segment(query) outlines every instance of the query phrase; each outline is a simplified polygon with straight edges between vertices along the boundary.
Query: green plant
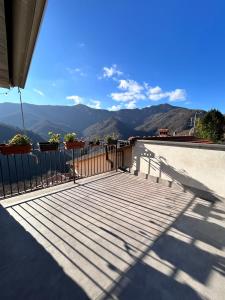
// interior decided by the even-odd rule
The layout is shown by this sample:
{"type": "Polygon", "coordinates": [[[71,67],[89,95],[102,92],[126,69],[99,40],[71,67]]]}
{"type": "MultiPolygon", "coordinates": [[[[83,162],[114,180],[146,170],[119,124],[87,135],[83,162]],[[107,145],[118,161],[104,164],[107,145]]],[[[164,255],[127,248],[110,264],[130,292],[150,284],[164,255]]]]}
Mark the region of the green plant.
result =
{"type": "Polygon", "coordinates": [[[50,137],[48,141],[50,143],[59,143],[60,141],[60,139],[61,135],[57,133],[54,133],[50,131],[49,133],[48,131],[48,134],[50,137]]]}
{"type": "Polygon", "coordinates": [[[17,134],[9,140],[9,145],[28,145],[30,144],[30,140],[28,136],[20,134],[17,134]]]}
{"type": "Polygon", "coordinates": [[[206,113],[206,114],[202,119],[198,119],[197,122],[195,132],[198,137],[209,139],[215,142],[220,142],[218,141],[222,140],[225,127],[225,118],[222,113],[215,109],[213,109],[206,113]]]}
{"type": "Polygon", "coordinates": [[[97,137],[96,136],[93,140],[93,143],[97,145],[101,144],[100,143],[100,139],[97,137]]]}
{"type": "Polygon", "coordinates": [[[105,137],[105,141],[109,144],[116,140],[117,140],[118,137],[117,136],[114,132],[112,135],[108,135],[105,137]]]}
{"type": "Polygon", "coordinates": [[[105,137],[105,142],[109,144],[111,143],[113,139],[112,136],[108,135],[105,137]]]}
{"type": "Polygon", "coordinates": [[[64,137],[64,141],[67,142],[74,142],[76,139],[76,135],[77,137],[76,133],[67,133],[64,137]]]}
{"type": "Polygon", "coordinates": [[[106,141],[111,140],[109,141],[117,140],[118,139],[118,135],[114,133],[111,134],[113,135],[107,135],[105,138],[106,141]]]}

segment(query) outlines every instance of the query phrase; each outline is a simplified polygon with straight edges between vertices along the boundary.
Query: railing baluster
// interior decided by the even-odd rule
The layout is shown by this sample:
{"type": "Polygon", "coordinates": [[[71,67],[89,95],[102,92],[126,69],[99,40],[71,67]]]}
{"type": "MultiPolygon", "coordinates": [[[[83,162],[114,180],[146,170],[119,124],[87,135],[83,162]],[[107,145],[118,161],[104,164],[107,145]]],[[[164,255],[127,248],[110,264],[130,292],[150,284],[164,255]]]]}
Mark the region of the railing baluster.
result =
{"type": "MultiPolygon", "coordinates": [[[[95,164],[96,154],[97,152],[95,148],[94,155],[93,161],[94,159],[93,164],[94,162],[94,170],[93,168],[94,172],[94,176],[96,174],[95,171],[95,164]]],[[[98,151],[98,148],[97,149],[98,151]]]]}
{"type": "Polygon", "coordinates": [[[9,179],[10,191],[12,197],[13,191],[12,193],[12,188],[11,175],[9,161],[9,157],[7,154],[6,158],[7,156],[7,161],[8,171],[9,179]]]}
{"type": "Polygon", "coordinates": [[[46,174],[45,172],[46,177],[46,181],[47,187],[49,186],[48,179],[48,173],[47,158],[47,154],[48,153],[44,152],[45,166],[46,172],[45,170],[46,174]]]}
{"type": "Polygon", "coordinates": [[[14,153],[13,156],[15,169],[16,177],[17,190],[18,194],[20,193],[19,184],[18,173],[17,168],[16,157],[14,153]]]}
{"type": "Polygon", "coordinates": [[[87,150],[88,148],[87,155],[88,169],[88,173],[87,177],[89,177],[89,156],[90,150],[88,145],[87,150]]]}
{"type": "Polygon", "coordinates": [[[42,163],[42,156],[41,154],[39,159],[40,163],[40,171],[41,183],[42,189],[43,187],[43,170],[42,166],[43,168],[42,163]]]}
{"type": "Polygon", "coordinates": [[[2,162],[0,157],[0,168],[1,178],[2,186],[3,196],[5,199],[5,191],[4,180],[2,168],[2,162]]]}
{"type": "Polygon", "coordinates": [[[59,153],[59,168],[60,174],[61,182],[62,184],[62,171],[61,158],[61,150],[60,148],[58,155],[59,153]]]}
{"type": "Polygon", "coordinates": [[[74,149],[72,149],[72,153],[73,167],[73,180],[75,184],[75,168],[74,155],[74,149]]]}
{"type": "Polygon", "coordinates": [[[57,174],[57,155],[55,150],[54,152],[54,157],[55,163],[54,161],[55,171],[55,182],[58,183],[57,174]]]}
{"type": "Polygon", "coordinates": [[[38,188],[38,159],[36,155],[34,153],[34,148],[32,148],[32,152],[35,156],[34,155],[35,159],[35,167],[36,165],[34,172],[35,182],[36,190],[38,188]]]}
{"type": "Polygon", "coordinates": [[[28,167],[29,172],[30,184],[30,188],[32,191],[32,179],[31,174],[30,161],[30,157],[31,156],[27,155],[28,167]]]}
{"type": "Polygon", "coordinates": [[[106,159],[104,151],[104,148],[102,152],[103,166],[104,166],[103,169],[104,172],[107,172],[107,168],[106,159]]]}
{"type": "Polygon", "coordinates": [[[24,165],[23,158],[22,154],[20,154],[21,164],[22,170],[23,178],[24,192],[26,192],[26,180],[25,182],[26,178],[24,169],[24,165]]]}
{"type": "Polygon", "coordinates": [[[105,160],[104,159],[104,153],[101,153],[101,160],[102,164],[101,169],[101,173],[105,172],[104,171],[105,160]]]}
{"type": "Polygon", "coordinates": [[[100,168],[100,172],[99,172],[101,175],[102,171],[102,154],[101,152],[99,157],[100,159],[100,165],[99,163],[100,168]]]}
{"type": "Polygon", "coordinates": [[[90,167],[89,176],[92,176],[92,146],[89,146],[89,157],[90,167]]]}
{"type": "Polygon", "coordinates": [[[100,172],[98,171],[99,169],[99,152],[98,150],[97,161],[97,174],[100,172]]]}
{"type": "Polygon", "coordinates": [[[54,185],[53,175],[52,164],[52,151],[49,151],[49,155],[50,167],[50,173],[52,185],[54,185]]]}
{"type": "Polygon", "coordinates": [[[35,184],[37,190],[38,187],[38,172],[37,174],[38,168],[35,169],[36,171],[34,175],[35,179],[35,184]]]}
{"type": "Polygon", "coordinates": [[[93,150],[91,147],[91,151],[90,155],[91,157],[90,158],[91,162],[90,160],[91,166],[91,171],[90,174],[91,172],[90,176],[92,176],[93,163],[92,158],[93,160],[93,150]]]}
{"type": "Polygon", "coordinates": [[[67,181],[66,178],[66,160],[65,153],[66,151],[64,147],[62,152],[63,154],[62,153],[63,167],[63,172],[65,177],[65,181],[67,181]]]}
{"type": "Polygon", "coordinates": [[[116,152],[116,173],[118,170],[118,155],[117,157],[118,152],[117,154],[118,149],[117,146],[117,142],[116,145],[116,150],[115,148],[116,152]]]}
{"type": "Polygon", "coordinates": [[[79,165],[81,168],[81,179],[83,176],[83,172],[82,159],[83,148],[81,148],[79,160],[79,165]]]}
{"type": "Polygon", "coordinates": [[[76,175],[78,180],[80,177],[79,162],[80,149],[79,148],[76,152],[76,158],[77,172],[77,173],[76,175]]]}

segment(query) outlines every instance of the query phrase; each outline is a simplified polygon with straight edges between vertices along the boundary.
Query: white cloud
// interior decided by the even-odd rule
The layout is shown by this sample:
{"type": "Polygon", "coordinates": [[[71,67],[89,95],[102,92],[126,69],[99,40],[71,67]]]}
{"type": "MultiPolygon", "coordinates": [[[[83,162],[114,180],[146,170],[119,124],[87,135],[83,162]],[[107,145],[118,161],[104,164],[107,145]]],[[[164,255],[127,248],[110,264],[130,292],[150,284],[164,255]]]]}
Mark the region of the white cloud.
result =
{"type": "Polygon", "coordinates": [[[149,99],[153,101],[158,101],[164,98],[166,98],[170,95],[166,92],[163,92],[161,87],[158,86],[152,87],[147,84],[146,83],[147,94],[149,99]]]}
{"type": "Polygon", "coordinates": [[[45,95],[42,91],[35,88],[34,87],[33,91],[41,96],[45,96],[45,95]]]}
{"type": "Polygon", "coordinates": [[[183,89],[175,89],[175,90],[170,92],[169,95],[169,100],[172,101],[185,101],[186,99],[186,95],[187,97],[186,91],[183,89]]]}
{"type": "Polygon", "coordinates": [[[162,92],[162,89],[158,86],[154,87],[150,87],[149,89],[149,93],[152,94],[158,94],[162,92]]]}
{"type": "Polygon", "coordinates": [[[143,100],[147,97],[143,94],[140,94],[136,93],[138,94],[127,92],[123,92],[125,93],[111,93],[111,96],[113,100],[118,101],[125,102],[135,100],[143,100]]]}
{"type": "MultiPolygon", "coordinates": [[[[123,72],[122,72],[118,69],[116,64],[114,64],[110,67],[103,67],[103,73],[103,78],[110,78],[114,76],[119,76],[123,74],[123,72]]],[[[98,77],[101,79],[102,77],[98,77]]]]}
{"type": "Polygon", "coordinates": [[[111,98],[116,101],[125,102],[144,100],[147,98],[153,101],[159,101],[159,100],[168,98],[169,101],[185,101],[186,99],[187,94],[185,90],[186,89],[177,89],[170,91],[163,91],[161,87],[158,86],[152,87],[147,83],[141,84],[136,81],[132,80],[131,80],[121,79],[123,80],[119,80],[119,84],[117,88],[123,92],[117,92],[111,93],[111,98]]]}
{"type": "Polygon", "coordinates": [[[136,108],[136,101],[132,101],[130,102],[129,102],[125,105],[127,109],[132,109],[136,108]]]}
{"type": "MultiPolygon", "coordinates": [[[[113,100],[120,102],[127,102],[126,107],[131,108],[136,107],[136,102],[140,100],[144,100],[148,99],[154,101],[158,101],[164,99],[168,101],[186,101],[187,95],[186,90],[178,88],[173,90],[163,90],[160,86],[156,85],[157,86],[151,86],[148,82],[140,83],[131,79],[122,79],[118,80],[118,76],[124,74],[118,69],[116,63],[109,68],[104,66],[103,70],[103,77],[99,77],[100,79],[105,78],[112,78],[115,82],[119,82],[117,87],[117,91],[111,93],[110,96],[113,100]]],[[[117,109],[117,106],[112,106],[113,109],[117,109]]]]}
{"type": "Polygon", "coordinates": [[[143,93],[144,87],[135,81],[133,80],[120,80],[119,83],[118,89],[123,90],[123,92],[115,93],[111,93],[111,95],[112,99],[116,101],[120,101],[124,102],[136,100],[144,100],[146,97],[147,96],[143,93]]]}
{"type": "Polygon", "coordinates": [[[113,106],[108,108],[109,111],[117,111],[121,109],[121,105],[119,104],[117,105],[113,105],[113,106]]]}
{"type": "Polygon", "coordinates": [[[144,89],[143,86],[136,82],[137,81],[131,80],[120,80],[120,83],[118,87],[119,89],[126,90],[133,93],[139,93],[144,89]]]}
{"type": "Polygon", "coordinates": [[[101,101],[97,100],[90,100],[91,102],[91,104],[88,104],[89,107],[97,109],[101,109],[101,101]]]}
{"type": "Polygon", "coordinates": [[[165,91],[165,92],[158,86],[154,87],[148,87],[148,89],[147,94],[149,99],[154,101],[158,101],[162,99],[168,98],[170,102],[171,101],[182,101],[186,100],[187,93],[186,92],[184,89],[177,89],[170,91],[165,91]]]}
{"type": "Polygon", "coordinates": [[[163,91],[161,87],[158,86],[152,87],[145,83],[143,85],[133,80],[127,80],[123,79],[119,81],[119,84],[117,88],[123,92],[121,92],[111,93],[111,98],[116,101],[125,102],[133,101],[144,100],[147,98],[153,101],[159,101],[159,100],[168,98],[170,102],[175,101],[185,101],[186,99],[187,94],[185,89],[177,89],[170,91],[163,91]]]}
{"type": "Polygon", "coordinates": [[[83,101],[82,97],[81,97],[77,95],[70,95],[72,96],[67,96],[66,98],[67,100],[71,100],[75,103],[73,104],[79,104],[83,101]]]}
{"type": "Polygon", "coordinates": [[[148,98],[153,101],[158,101],[164,98],[167,98],[169,95],[169,93],[165,92],[165,93],[154,94],[150,94],[149,93],[148,98]]]}

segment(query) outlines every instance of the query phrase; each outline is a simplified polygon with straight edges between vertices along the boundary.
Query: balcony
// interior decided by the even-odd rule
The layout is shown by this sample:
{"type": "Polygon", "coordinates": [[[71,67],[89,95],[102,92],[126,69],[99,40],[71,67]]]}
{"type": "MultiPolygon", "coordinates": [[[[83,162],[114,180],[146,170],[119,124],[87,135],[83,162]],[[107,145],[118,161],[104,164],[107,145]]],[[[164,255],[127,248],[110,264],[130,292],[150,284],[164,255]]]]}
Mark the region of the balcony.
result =
{"type": "MultiPolygon", "coordinates": [[[[0,155],[0,299],[76,299],[165,300],[183,299],[194,300],[206,299],[223,300],[225,293],[225,157],[225,147],[221,146],[157,141],[153,142],[138,140],[134,145],[90,147],[80,150],[66,151],[62,146],[58,151],[42,153],[35,147],[30,154],[0,155]]],[[[1,70],[0,87],[15,87],[24,88],[46,0],[36,1],[1,1],[1,70]]],[[[19,89],[23,129],[25,130],[21,93],[19,89]]]]}
{"type": "MultiPolygon", "coordinates": [[[[184,188],[180,185],[166,186],[163,181],[158,183],[140,176],[135,176],[128,172],[114,169],[103,173],[70,181],[56,186],[52,185],[47,189],[38,189],[30,193],[15,196],[1,201],[0,235],[1,239],[0,256],[2,260],[0,274],[2,279],[0,285],[2,299],[14,299],[19,295],[21,299],[148,299],[182,299],[223,299],[225,291],[224,279],[225,271],[225,203],[222,199],[212,202],[196,196],[191,189],[184,188]]],[[[133,150],[133,156],[137,152],[138,142],[133,150]]]]}
{"type": "MultiPolygon", "coordinates": [[[[131,169],[142,176],[136,176],[116,168],[96,175],[76,178],[59,185],[52,185],[45,189],[38,189],[32,192],[4,199],[0,203],[0,237],[1,243],[0,252],[1,262],[0,277],[1,299],[72,299],[220,299],[224,299],[225,289],[224,279],[225,273],[225,201],[219,197],[212,202],[197,196],[193,190],[181,184],[169,185],[162,180],[152,180],[152,176],[143,176],[140,171],[144,170],[143,163],[150,160],[139,148],[143,149],[144,142],[138,141],[133,148],[131,169]]],[[[150,158],[158,158],[156,146],[151,148],[154,153],[150,158]]]]}

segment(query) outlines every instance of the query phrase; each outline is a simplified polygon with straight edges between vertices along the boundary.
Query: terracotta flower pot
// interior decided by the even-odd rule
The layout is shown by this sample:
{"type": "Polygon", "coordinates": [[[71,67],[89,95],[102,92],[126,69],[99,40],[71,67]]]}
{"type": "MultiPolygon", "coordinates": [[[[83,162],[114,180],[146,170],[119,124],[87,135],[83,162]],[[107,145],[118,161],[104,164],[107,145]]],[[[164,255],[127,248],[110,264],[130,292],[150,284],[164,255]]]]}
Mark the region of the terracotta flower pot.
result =
{"type": "Polygon", "coordinates": [[[72,142],[64,142],[65,148],[65,149],[69,150],[73,149],[77,149],[84,148],[85,144],[85,142],[83,141],[74,141],[72,142]]]}
{"type": "Polygon", "coordinates": [[[3,155],[18,154],[23,154],[30,153],[32,150],[32,146],[31,144],[25,145],[5,144],[1,144],[0,147],[0,151],[3,155]]]}
{"type": "Polygon", "coordinates": [[[41,152],[52,151],[57,151],[59,147],[59,143],[42,142],[39,142],[39,148],[41,152]]]}

